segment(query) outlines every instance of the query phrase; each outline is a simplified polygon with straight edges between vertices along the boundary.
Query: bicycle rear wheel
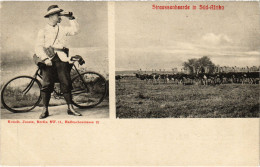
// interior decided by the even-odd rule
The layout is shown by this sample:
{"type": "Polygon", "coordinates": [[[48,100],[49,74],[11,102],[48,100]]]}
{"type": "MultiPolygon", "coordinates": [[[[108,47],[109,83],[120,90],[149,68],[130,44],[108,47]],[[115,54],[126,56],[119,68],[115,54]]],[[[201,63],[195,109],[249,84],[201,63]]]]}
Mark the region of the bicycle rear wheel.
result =
{"type": "Polygon", "coordinates": [[[20,76],[15,78],[14,78],[7,82],[4,86],[1,92],[1,101],[3,106],[8,110],[15,113],[20,112],[27,112],[33,109],[40,103],[41,99],[40,93],[41,83],[36,79],[32,77],[28,76],[20,76]]]}
{"type": "Polygon", "coordinates": [[[103,101],[106,96],[108,88],[107,87],[107,82],[105,78],[102,75],[95,72],[84,72],[72,79],[72,84],[73,88],[72,93],[73,104],[78,107],[81,108],[88,108],[93,107],[99,104],[103,101]]]}

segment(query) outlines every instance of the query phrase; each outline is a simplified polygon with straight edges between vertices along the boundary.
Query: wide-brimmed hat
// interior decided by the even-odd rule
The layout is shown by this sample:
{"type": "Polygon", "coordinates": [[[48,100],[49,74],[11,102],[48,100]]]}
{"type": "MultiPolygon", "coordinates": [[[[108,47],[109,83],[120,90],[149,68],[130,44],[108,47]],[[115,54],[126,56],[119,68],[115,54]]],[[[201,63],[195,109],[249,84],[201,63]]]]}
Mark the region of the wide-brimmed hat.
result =
{"type": "Polygon", "coordinates": [[[58,5],[52,5],[48,7],[46,15],[43,17],[47,18],[51,15],[62,12],[63,10],[58,7],[58,5]]]}

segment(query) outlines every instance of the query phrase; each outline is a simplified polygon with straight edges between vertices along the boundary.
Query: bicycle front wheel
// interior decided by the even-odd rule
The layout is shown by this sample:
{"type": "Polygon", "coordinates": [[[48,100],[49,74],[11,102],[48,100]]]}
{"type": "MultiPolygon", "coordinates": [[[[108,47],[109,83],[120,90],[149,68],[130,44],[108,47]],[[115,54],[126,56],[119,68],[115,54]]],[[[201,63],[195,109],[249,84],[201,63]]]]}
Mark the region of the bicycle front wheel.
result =
{"type": "Polygon", "coordinates": [[[107,87],[107,82],[105,78],[102,75],[95,72],[84,72],[72,79],[72,84],[73,88],[72,93],[73,104],[78,107],[81,108],[88,108],[93,107],[99,104],[103,101],[106,96],[108,88],[107,87]]]}
{"type": "Polygon", "coordinates": [[[1,101],[3,106],[8,110],[12,112],[27,112],[33,109],[34,108],[40,103],[41,99],[40,93],[41,83],[36,79],[32,77],[28,76],[20,76],[15,78],[14,78],[7,82],[4,86],[1,92],[1,101]]]}

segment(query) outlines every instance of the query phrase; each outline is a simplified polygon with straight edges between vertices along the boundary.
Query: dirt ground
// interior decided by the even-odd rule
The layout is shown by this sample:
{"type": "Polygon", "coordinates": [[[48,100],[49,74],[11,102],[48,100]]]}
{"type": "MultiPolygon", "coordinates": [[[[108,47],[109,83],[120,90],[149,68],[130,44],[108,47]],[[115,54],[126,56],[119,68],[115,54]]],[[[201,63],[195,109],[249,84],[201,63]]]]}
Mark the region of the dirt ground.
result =
{"type": "MultiPolygon", "coordinates": [[[[75,107],[75,110],[82,114],[82,116],[76,116],[68,115],[67,112],[67,105],[51,106],[49,109],[50,116],[45,119],[79,119],[98,118],[109,118],[109,104],[107,99],[100,104],[97,106],[93,108],[85,109],[79,109],[75,107]]],[[[40,115],[42,110],[41,107],[36,107],[31,111],[24,113],[13,113],[5,109],[1,109],[1,119],[38,119],[40,115]]]]}

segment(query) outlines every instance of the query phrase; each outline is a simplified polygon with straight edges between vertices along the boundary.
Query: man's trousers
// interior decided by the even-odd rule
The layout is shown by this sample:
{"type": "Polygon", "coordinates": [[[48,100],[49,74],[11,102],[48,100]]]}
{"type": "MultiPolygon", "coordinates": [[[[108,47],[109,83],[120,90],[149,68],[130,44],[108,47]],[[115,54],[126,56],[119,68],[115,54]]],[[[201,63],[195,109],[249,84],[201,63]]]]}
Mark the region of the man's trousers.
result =
{"type": "Polygon", "coordinates": [[[68,104],[72,104],[72,99],[71,95],[72,85],[70,73],[72,66],[67,62],[62,62],[58,56],[57,53],[56,55],[52,60],[52,66],[45,66],[41,68],[42,72],[43,82],[41,92],[43,103],[46,106],[48,106],[50,98],[50,94],[53,92],[54,88],[54,83],[56,82],[60,82],[60,88],[67,103],[68,104]]]}

